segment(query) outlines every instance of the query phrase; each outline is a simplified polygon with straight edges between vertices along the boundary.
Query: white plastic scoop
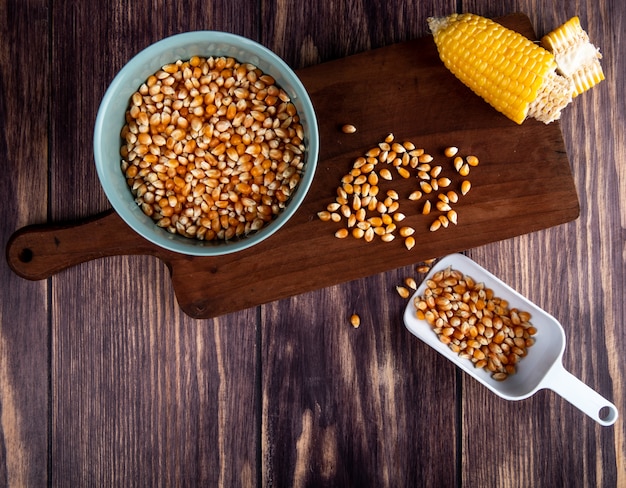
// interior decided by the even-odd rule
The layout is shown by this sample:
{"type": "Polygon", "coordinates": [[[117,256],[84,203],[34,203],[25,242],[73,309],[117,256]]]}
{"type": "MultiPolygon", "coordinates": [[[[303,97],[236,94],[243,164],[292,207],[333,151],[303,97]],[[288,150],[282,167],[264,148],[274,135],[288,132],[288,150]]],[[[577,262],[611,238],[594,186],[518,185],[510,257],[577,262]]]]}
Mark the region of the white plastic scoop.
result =
{"type": "Polygon", "coordinates": [[[551,389],[603,426],[609,426],[616,422],[618,415],[617,407],[563,368],[562,358],[565,347],[565,335],[561,324],[553,317],[521,295],[473,261],[462,254],[454,254],[441,259],[432,269],[409,301],[404,314],[404,322],[409,331],[437,351],[496,394],[507,400],[521,400],[529,397],[541,389],[551,389]],[[531,322],[538,332],[534,335],[535,343],[517,366],[517,372],[503,381],[494,380],[489,372],[475,367],[469,360],[461,358],[440,340],[427,322],[417,318],[414,300],[415,296],[423,296],[427,282],[435,273],[449,267],[455,269],[473,278],[476,283],[482,282],[494,291],[494,295],[507,300],[511,306],[532,314],[531,322]]]}

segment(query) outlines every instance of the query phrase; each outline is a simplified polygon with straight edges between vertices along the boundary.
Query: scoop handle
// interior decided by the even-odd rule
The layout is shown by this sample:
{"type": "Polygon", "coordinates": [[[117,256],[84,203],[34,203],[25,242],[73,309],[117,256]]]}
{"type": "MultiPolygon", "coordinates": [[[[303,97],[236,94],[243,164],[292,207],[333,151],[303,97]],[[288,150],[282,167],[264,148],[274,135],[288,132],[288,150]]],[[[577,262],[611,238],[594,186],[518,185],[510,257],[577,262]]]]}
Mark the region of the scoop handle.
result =
{"type": "Polygon", "coordinates": [[[552,390],[590,417],[603,426],[609,426],[615,423],[618,417],[618,411],[616,406],[568,371],[560,363],[553,368],[544,380],[542,386],[552,390]]]}

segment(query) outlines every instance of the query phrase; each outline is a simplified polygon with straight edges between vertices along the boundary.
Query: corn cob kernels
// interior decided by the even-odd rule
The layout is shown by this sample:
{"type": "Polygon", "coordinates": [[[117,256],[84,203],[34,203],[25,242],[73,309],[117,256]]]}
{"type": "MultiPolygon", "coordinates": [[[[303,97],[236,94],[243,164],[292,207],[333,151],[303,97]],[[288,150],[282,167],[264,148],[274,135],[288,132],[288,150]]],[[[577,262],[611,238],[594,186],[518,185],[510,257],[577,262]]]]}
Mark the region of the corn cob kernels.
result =
{"type": "Polygon", "coordinates": [[[443,63],[454,75],[496,109],[520,125],[529,116],[548,123],[558,119],[562,109],[570,103],[574,90],[572,81],[556,73],[557,64],[552,54],[520,34],[484,17],[468,13],[455,14],[442,18],[429,18],[428,22],[443,63]]]}
{"type": "Polygon", "coordinates": [[[602,57],[598,48],[591,44],[588,35],[582,28],[578,17],[573,17],[564,24],[542,38],[541,45],[554,55],[559,71],[562,75],[571,79],[575,87],[573,98],[593,87],[605,78],[599,61],[602,57]]]}

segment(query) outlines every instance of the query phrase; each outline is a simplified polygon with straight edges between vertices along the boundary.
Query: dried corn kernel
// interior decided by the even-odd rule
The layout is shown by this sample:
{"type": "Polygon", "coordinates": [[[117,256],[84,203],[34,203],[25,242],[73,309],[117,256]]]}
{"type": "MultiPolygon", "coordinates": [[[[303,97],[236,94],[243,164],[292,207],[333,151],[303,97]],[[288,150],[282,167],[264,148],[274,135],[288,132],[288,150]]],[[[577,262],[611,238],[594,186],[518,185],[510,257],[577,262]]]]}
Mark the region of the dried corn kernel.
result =
{"type": "Polygon", "coordinates": [[[396,290],[399,295],[403,298],[408,298],[410,295],[410,293],[408,289],[402,286],[396,286],[396,290]]]}
{"type": "Polygon", "coordinates": [[[353,314],[352,316],[351,314],[350,321],[351,325],[355,328],[359,328],[361,321],[360,316],[357,314],[353,314]]]}
{"type": "Polygon", "coordinates": [[[458,152],[458,148],[454,146],[449,146],[451,147],[446,147],[444,150],[444,155],[447,157],[451,157],[455,156],[458,152]]]}
{"type": "Polygon", "coordinates": [[[441,226],[441,221],[438,219],[436,219],[431,225],[429,230],[432,232],[437,231],[441,226]]]}

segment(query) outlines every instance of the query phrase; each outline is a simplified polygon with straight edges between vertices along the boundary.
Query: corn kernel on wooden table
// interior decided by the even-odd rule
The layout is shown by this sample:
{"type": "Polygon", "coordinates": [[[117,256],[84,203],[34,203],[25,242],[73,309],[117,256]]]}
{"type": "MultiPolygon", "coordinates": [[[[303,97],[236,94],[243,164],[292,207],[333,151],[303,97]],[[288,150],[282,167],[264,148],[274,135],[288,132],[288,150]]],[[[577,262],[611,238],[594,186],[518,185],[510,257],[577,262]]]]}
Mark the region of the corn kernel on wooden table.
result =
{"type": "Polygon", "coordinates": [[[0,486],[496,486],[501,487],[626,486],[624,326],[626,159],[624,144],[626,70],[619,60],[625,48],[626,14],[616,1],[580,2],[563,6],[547,1],[443,1],[297,2],[288,0],[187,2],[65,2],[0,0],[0,152],[4,170],[0,176],[4,210],[1,230],[4,247],[15,230],[29,224],[83,219],[109,208],[92,163],[92,129],[99,102],[112,77],[134,53],[162,37],[187,30],[216,29],[247,36],[274,50],[296,69],[427,35],[426,17],[466,10],[493,18],[519,11],[528,15],[539,37],[576,14],[601,52],[607,80],[578,98],[562,115],[561,128],[580,203],[580,217],[568,223],[472,249],[466,253],[561,321],[567,336],[564,366],[616,405],[622,415],[612,427],[601,427],[550,390],[516,403],[499,399],[409,334],[401,323],[405,301],[393,291],[408,275],[420,279],[413,265],[206,320],[191,319],[176,303],[167,266],[152,256],[117,256],[84,263],[42,281],[27,281],[13,274],[4,259],[0,265],[0,486]],[[353,312],[362,318],[358,330],[349,323],[353,312]]]}

